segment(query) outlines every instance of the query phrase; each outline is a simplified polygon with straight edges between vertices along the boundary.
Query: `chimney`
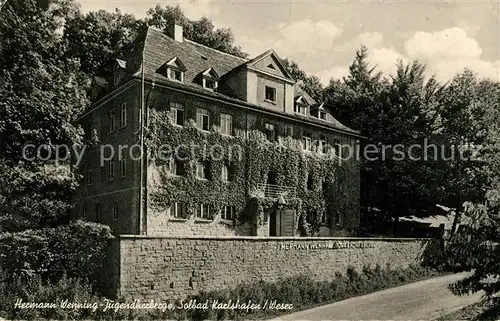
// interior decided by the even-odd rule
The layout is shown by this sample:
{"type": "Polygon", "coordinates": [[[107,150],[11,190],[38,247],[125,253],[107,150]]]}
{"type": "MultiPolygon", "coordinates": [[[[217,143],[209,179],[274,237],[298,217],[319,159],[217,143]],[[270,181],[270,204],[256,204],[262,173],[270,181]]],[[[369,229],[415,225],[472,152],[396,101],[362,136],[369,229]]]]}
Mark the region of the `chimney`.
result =
{"type": "Polygon", "coordinates": [[[174,24],[172,24],[167,27],[167,35],[176,41],[181,42],[183,42],[183,27],[180,25],[174,24]]]}

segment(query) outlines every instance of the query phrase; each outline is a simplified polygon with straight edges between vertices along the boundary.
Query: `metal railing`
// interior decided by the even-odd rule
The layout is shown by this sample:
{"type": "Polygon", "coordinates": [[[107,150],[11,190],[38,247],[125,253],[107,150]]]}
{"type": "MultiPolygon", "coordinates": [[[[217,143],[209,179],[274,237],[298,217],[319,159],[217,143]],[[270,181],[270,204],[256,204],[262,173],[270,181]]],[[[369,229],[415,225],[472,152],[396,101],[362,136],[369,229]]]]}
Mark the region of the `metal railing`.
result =
{"type": "Polygon", "coordinates": [[[259,191],[263,192],[264,196],[264,197],[271,198],[276,198],[280,196],[280,195],[284,197],[285,199],[294,198],[296,197],[296,188],[294,187],[285,186],[281,186],[270,184],[258,184],[257,187],[259,191]]]}

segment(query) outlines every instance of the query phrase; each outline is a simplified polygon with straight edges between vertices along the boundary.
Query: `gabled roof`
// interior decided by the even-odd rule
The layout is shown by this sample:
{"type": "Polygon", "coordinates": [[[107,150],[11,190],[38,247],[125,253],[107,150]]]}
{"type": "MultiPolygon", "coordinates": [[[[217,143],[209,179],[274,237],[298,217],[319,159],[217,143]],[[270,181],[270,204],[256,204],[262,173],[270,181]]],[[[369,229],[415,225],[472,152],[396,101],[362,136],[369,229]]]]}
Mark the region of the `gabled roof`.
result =
{"type": "MultiPolygon", "coordinates": [[[[127,57],[126,68],[133,76],[142,77],[143,70],[145,79],[156,82],[166,84],[175,88],[180,88],[230,102],[240,104],[268,112],[268,110],[256,104],[252,104],[222,93],[214,91],[207,91],[201,84],[199,80],[200,75],[216,75],[223,80],[229,74],[257,63],[269,55],[273,55],[276,66],[283,69],[283,73],[290,77],[290,82],[295,83],[289,74],[274,50],[269,50],[250,60],[219,51],[186,39],[182,42],[176,41],[156,28],[147,27],[130,48],[122,56],[127,57]],[[158,71],[166,67],[168,62],[173,63],[181,63],[185,69],[182,83],[169,80],[166,74],[158,71]]],[[[297,118],[339,129],[359,136],[359,132],[348,128],[339,123],[325,122],[308,116],[300,117],[300,114],[297,118]]],[[[295,84],[295,94],[296,98],[301,95],[313,105],[317,103],[299,87],[295,84]]],[[[292,117],[296,116],[283,113],[283,116],[292,117]]]]}
{"type": "Polygon", "coordinates": [[[300,99],[301,98],[306,101],[308,105],[314,105],[318,103],[306,92],[301,88],[299,84],[296,84],[294,88],[294,100],[296,101],[300,99]]]}
{"type": "Polygon", "coordinates": [[[246,63],[246,66],[254,66],[259,62],[268,56],[272,56],[276,61],[281,71],[285,76],[291,80],[295,80],[293,78],[286,68],[283,64],[281,59],[278,55],[273,49],[270,49],[250,60],[246,63]]]}
{"type": "Polygon", "coordinates": [[[220,78],[218,74],[215,70],[214,68],[210,67],[201,73],[202,76],[205,76],[219,80],[220,78]]]}
{"type": "Polygon", "coordinates": [[[127,63],[127,62],[121,59],[114,59],[114,60],[116,64],[114,65],[120,67],[118,68],[126,69],[127,63]]]}
{"type": "MultiPolygon", "coordinates": [[[[248,60],[216,50],[186,39],[182,42],[176,41],[165,34],[162,31],[152,27],[149,27],[138,41],[142,41],[142,50],[137,50],[135,54],[140,61],[144,56],[144,71],[145,77],[160,80],[168,80],[167,76],[155,73],[160,67],[174,58],[179,57],[186,69],[184,72],[184,84],[195,87],[200,87],[197,81],[197,76],[213,66],[217,66],[217,73],[220,78],[235,68],[247,62],[248,60]]],[[[134,74],[140,77],[142,70],[142,65],[138,64],[138,69],[134,74]]]]}
{"type": "Polygon", "coordinates": [[[177,57],[173,57],[173,58],[166,62],[162,67],[167,66],[171,66],[176,68],[182,71],[186,71],[187,69],[183,62],[177,57]]]}

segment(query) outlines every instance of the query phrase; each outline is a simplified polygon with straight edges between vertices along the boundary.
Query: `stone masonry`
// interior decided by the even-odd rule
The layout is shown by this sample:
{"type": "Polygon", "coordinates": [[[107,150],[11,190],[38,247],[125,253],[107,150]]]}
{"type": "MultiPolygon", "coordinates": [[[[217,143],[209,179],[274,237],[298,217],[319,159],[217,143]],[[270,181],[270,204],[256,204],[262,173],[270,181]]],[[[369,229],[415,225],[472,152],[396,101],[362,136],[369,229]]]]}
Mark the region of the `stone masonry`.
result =
{"type": "Polygon", "coordinates": [[[359,270],[365,265],[372,266],[379,265],[383,267],[389,265],[393,268],[405,268],[412,264],[419,264],[428,252],[436,249],[439,244],[439,239],[392,239],[370,238],[275,238],[241,237],[178,238],[142,236],[121,236],[112,242],[110,249],[110,261],[108,265],[114,268],[107,277],[112,294],[120,294],[130,299],[150,299],[167,301],[181,298],[203,291],[231,288],[241,284],[254,283],[260,280],[273,282],[283,278],[307,275],[318,281],[328,281],[334,278],[336,272],[344,273],[350,265],[359,270]]]}

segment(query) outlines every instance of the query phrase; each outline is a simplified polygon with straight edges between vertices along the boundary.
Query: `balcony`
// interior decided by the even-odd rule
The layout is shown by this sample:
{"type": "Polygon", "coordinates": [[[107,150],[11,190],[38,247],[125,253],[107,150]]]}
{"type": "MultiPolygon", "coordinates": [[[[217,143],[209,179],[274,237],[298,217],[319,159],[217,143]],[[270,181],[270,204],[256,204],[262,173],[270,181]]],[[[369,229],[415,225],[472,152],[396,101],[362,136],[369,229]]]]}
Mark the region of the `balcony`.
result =
{"type": "Polygon", "coordinates": [[[286,199],[296,198],[296,188],[294,187],[285,186],[281,186],[270,184],[258,184],[257,187],[258,191],[264,195],[264,197],[269,198],[279,198],[277,197],[281,195],[286,199]]]}

